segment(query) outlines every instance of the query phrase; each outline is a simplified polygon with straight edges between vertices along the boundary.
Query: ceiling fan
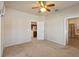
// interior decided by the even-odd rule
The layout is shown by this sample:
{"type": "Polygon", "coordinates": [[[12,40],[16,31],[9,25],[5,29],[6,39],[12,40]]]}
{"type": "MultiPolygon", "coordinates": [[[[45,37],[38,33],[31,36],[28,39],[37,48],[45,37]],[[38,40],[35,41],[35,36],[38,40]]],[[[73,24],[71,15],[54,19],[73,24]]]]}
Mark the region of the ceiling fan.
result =
{"type": "Polygon", "coordinates": [[[32,8],[33,9],[39,8],[39,12],[43,12],[47,11],[49,12],[52,11],[48,8],[51,7],[52,7],[56,5],[52,3],[53,4],[46,4],[46,1],[38,1],[35,7],[34,5],[32,8]]]}

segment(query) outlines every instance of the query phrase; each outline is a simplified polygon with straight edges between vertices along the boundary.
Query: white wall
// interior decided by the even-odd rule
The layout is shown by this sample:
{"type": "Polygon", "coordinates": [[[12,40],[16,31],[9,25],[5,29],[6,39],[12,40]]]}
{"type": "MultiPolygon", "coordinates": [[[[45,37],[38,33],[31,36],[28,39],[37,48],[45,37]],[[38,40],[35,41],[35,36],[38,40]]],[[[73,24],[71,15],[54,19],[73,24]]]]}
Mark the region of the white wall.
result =
{"type": "Polygon", "coordinates": [[[4,2],[2,1],[0,1],[0,58],[3,54],[3,41],[1,35],[2,34],[1,29],[1,22],[2,18],[1,14],[3,14],[1,12],[3,8],[4,2]]]}
{"type": "Polygon", "coordinates": [[[0,1],[0,10],[3,8],[4,2],[2,1],[0,1]]]}
{"type": "Polygon", "coordinates": [[[3,16],[0,15],[0,55],[1,57],[3,55],[4,43],[3,45],[4,41],[3,43],[4,39],[2,37],[3,32],[2,31],[2,26],[1,25],[2,25],[1,21],[3,20],[3,16]]]}
{"type": "Polygon", "coordinates": [[[47,30],[46,28],[47,36],[47,40],[53,41],[60,44],[65,45],[66,45],[66,19],[70,17],[74,17],[77,16],[75,17],[79,16],[79,4],[74,6],[73,6],[58,12],[54,13],[51,14],[46,16],[46,24],[47,28],[46,26],[47,30]]]}
{"type": "Polygon", "coordinates": [[[43,16],[39,16],[25,13],[26,12],[22,12],[14,9],[6,8],[6,12],[4,18],[4,20],[2,21],[4,28],[3,33],[4,31],[4,36],[3,34],[4,39],[4,43],[5,47],[13,45],[27,42],[31,41],[31,31],[30,33],[31,29],[31,21],[44,21],[44,17],[43,16]]]}
{"type": "Polygon", "coordinates": [[[2,53],[1,50],[2,52],[1,41],[1,14],[0,17],[0,57],[2,53]]]}

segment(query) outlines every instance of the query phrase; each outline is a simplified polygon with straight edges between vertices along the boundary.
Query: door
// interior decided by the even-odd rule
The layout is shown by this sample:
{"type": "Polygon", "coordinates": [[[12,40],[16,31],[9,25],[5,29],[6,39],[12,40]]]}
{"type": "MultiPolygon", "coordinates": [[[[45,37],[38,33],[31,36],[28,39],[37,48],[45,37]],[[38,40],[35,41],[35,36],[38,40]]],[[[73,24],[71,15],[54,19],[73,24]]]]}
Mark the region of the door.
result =
{"type": "Polygon", "coordinates": [[[44,22],[37,22],[37,40],[44,40],[44,22]]]}

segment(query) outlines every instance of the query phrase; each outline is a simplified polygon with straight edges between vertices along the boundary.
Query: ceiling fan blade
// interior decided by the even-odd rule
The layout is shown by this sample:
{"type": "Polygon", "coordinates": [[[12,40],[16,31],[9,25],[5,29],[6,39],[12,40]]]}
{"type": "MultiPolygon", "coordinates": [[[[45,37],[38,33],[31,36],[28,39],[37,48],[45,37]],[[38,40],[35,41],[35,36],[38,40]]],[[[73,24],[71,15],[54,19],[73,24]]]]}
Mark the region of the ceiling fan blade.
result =
{"type": "Polygon", "coordinates": [[[38,1],[38,2],[40,6],[40,7],[44,7],[46,3],[45,1],[38,1]]]}
{"type": "Polygon", "coordinates": [[[38,2],[41,7],[41,1],[38,1],[38,2]]]}
{"type": "Polygon", "coordinates": [[[55,4],[54,4],[49,4],[45,6],[50,7],[55,6],[55,4]]]}
{"type": "Polygon", "coordinates": [[[32,9],[35,9],[40,7],[32,7],[32,9]]]}
{"type": "Polygon", "coordinates": [[[51,10],[47,8],[46,9],[49,13],[51,10]]]}

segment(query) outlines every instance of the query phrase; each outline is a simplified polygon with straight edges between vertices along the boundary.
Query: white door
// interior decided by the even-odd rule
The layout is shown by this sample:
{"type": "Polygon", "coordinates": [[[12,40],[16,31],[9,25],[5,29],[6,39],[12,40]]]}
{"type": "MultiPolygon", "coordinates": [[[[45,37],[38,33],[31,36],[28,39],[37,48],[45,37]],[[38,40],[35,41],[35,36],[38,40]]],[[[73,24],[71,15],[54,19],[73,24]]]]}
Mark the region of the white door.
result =
{"type": "Polygon", "coordinates": [[[44,40],[44,22],[37,22],[37,40],[44,40]]]}

